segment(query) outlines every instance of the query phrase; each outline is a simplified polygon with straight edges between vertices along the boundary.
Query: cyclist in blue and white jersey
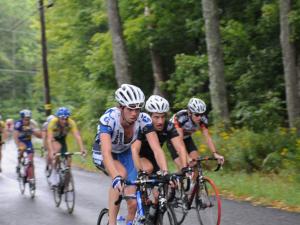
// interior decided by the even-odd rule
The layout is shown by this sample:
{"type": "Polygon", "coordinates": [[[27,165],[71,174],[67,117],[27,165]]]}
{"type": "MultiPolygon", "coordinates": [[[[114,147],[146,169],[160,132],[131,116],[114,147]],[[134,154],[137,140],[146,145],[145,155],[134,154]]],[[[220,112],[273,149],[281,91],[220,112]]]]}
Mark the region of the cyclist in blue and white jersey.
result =
{"type": "MultiPolygon", "coordinates": [[[[109,191],[109,225],[116,225],[116,219],[119,209],[120,208],[113,203],[118,199],[119,192],[123,190],[123,181],[125,178],[129,180],[135,180],[137,176],[137,172],[132,159],[131,145],[137,138],[140,132],[145,134],[147,139],[151,146],[151,148],[158,152],[159,158],[158,164],[162,170],[167,171],[167,163],[162,149],[161,149],[157,135],[154,130],[150,116],[145,113],[141,113],[140,111],[144,104],[145,98],[144,94],[141,89],[133,85],[127,84],[122,84],[120,88],[115,91],[115,98],[120,105],[109,109],[101,116],[96,137],[95,143],[93,147],[93,159],[95,164],[98,168],[107,172],[112,179],[112,186],[109,191]]],[[[134,217],[136,209],[136,200],[127,200],[128,212],[127,220],[130,224],[134,217]]],[[[134,186],[131,186],[125,189],[125,194],[132,194],[136,191],[134,186]]]]}
{"type": "MultiPolygon", "coordinates": [[[[18,148],[18,161],[19,163],[21,159],[25,150],[28,155],[29,159],[29,161],[32,166],[29,171],[28,178],[30,183],[34,184],[35,183],[34,178],[34,163],[33,165],[34,150],[32,142],[32,135],[33,135],[39,138],[43,138],[41,132],[38,128],[36,122],[35,122],[31,119],[32,115],[31,111],[27,109],[23,109],[25,110],[20,111],[20,115],[21,119],[17,121],[16,122],[14,126],[14,134],[13,134],[15,142],[18,148]]],[[[17,165],[17,173],[19,169],[17,165]]]]}

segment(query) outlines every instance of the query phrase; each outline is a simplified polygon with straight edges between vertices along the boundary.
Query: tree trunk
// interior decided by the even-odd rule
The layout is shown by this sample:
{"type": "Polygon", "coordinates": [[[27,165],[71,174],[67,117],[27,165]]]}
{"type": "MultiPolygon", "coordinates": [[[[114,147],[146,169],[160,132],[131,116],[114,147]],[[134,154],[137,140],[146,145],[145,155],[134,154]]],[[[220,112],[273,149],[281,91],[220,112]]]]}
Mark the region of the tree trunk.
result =
{"type": "Polygon", "coordinates": [[[115,75],[117,82],[119,86],[124,83],[131,83],[131,81],[129,71],[129,67],[128,54],[126,49],[126,45],[124,40],[121,21],[120,14],[119,16],[118,0],[107,0],[108,8],[108,18],[109,26],[112,38],[113,52],[113,57],[115,69],[115,75]]]}
{"type": "Polygon", "coordinates": [[[209,78],[210,84],[209,86],[212,105],[214,117],[219,121],[228,124],[229,122],[229,113],[227,100],[226,89],[224,74],[224,68],[223,53],[221,45],[221,37],[219,27],[218,8],[215,0],[202,0],[203,15],[205,20],[205,29],[207,49],[208,54],[209,68],[209,78]]]}
{"type": "Polygon", "coordinates": [[[285,86],[286,97],[288,116],[289,123],[289,127],[299,127],[300,105],[300,100],[298,90],[298,79],[297,75],[296,54],[296,50],[295,45],[290,39],[291,30],[288,19],[288,15],[291,10],[291,4],[292,4],[291,0],[280,0],[280,39],[282,51],[283,59],[284,72],[285,86]]]}
{"type": "MultiPolygon", "coordinates": [[[[154,48],[153,43],[150,43],[149,46],[150,53],[151,59],[152,68],[154,81],[154,85],[153,94],[159,95],[165,97],[166,95],[166,93],[161,90],[160,86],[163,81],[164,81],[164,77],[162,63],[162,59],[160,55],[154,48]]],[[[149,16],[150,14],[150,10],[148,6],[147,7],[148,2],[147,1],[144,10],[144,14],[145,16],[149,16]]],[[[153,29],[153,28],[150,24],[148,28],[149,29],[153,29]]]]}
{"type": "Polygon", "coordinates": [[[165,97],[166,94],[161,90],[160,86],[164,79],[161,57],[159,53],[153,49],[153,48],[150,43],[150,50],[152,66],[154,81],[154,85],[153,94],[156,94],[165,97]]]}

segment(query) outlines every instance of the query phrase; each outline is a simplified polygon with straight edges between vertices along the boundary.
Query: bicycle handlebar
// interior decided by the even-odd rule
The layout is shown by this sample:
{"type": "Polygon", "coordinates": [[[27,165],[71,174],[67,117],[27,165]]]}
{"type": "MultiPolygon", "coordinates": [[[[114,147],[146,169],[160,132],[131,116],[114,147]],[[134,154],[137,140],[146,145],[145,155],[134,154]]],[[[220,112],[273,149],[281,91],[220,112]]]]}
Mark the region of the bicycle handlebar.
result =
{"type": "MultiPolygon", "coordinates": [[[[161,184],[161,183],[165,184],[169,183],[169,180],[163,179],[163,177],[159,177],[158,175],[150,175],[148,176],[152,179],[142,178],[138,178],[138,179],[133,181],[127,180],[124,181],[124,184],[127,185],[133,185],[137,186],[146,185],[148,184],[149,185],[161,184]],[[157,178],[158,177],[160,178],[157,178]]],[[[119,205],[123,199],[127,200],[131,199],[135,199],[137,197],[134,195],[124,195],[124,193],[122,193],[121,195],[120,193],[118,200],[116,200],[114,204],[117,205],[119,205]]]]}
{"type": "Polygon", "coordinates": [[[55,152],[54,157],[63,156],[61,155],[66,156],[78,155],[82,155],[82,153],[80,152],[67,152],[65,153],[56,153],[55,152]]]}
{"type": "MultiPolygon", "coordinates": [[[[208,161],[212,160],[213,161],[217,161],[217,159],[213,157],[205,156],[201,156],[196,160],[192,160],[195,161],[200,162],[204,161],[208,161]]],[[[216,171],[220,170],[220,169],[222,166],[222,164],[218,163],[218,165],[216,169],[213,170],[216,171]]]]}

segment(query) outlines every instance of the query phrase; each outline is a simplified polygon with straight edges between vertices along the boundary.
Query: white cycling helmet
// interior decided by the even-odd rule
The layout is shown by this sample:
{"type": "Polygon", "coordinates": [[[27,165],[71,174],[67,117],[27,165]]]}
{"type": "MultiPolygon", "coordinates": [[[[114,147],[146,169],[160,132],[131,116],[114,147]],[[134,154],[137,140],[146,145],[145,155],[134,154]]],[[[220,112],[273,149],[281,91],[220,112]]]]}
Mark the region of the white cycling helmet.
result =
{"type": "Polygon", "coordinates": [[[32,114],[30,110],[26,109],[22,109],[24,110],[20,111],[20,117],[22,118],[26,117],[30,117],[31,119],[32,114]]]}
{"type": "Polygon", "coordinates": [[[122,84],[121,87],[116,90],[115,94],[115,98],[120,105],[125,106],[129,108],[135,109],[136,108],[142,108],[144,104],[145,100],[145,96],[141,89],[138,87],[133,85],[127,84],[122,84]]]}
{"type": "Polygon", "coordinates": [[[155,113],[165,113],[169,111],[169,105],[168,101],[164,98],[158,95],[151,95],[146,102],[145,107],[145,108],[148,112],[155,113]]]}
{"type": "Polygon", "coordinates": [[[188,105],[188,109],[193,113],[204,113],[206,110],[206,104],[201,99],[195,98],[191,98],[189,101],[188,105]]]}
{"type": "Polygon", "coordinates": [[[53,115],[49,115],[46,120],[48,124],[54,117],[55,119],[55,116],[53,115]]]}

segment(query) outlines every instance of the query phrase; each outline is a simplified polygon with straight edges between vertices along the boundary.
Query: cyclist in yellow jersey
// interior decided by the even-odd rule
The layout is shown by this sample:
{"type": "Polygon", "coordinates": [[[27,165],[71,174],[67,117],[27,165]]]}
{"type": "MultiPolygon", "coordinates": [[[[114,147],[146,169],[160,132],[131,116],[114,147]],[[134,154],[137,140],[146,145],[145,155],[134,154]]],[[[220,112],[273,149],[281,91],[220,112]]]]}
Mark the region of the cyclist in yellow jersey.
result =
{"type": "Polygon", "coordinates": [[[0,172],[2,172],[1,162],[2,160],[2,146],[4,142],[2,141],[4,140],[6,136],[5,127],[5,123],[6,122],[2,121],[2,117],[0,114],[0,172]]]}
{"type": "MultiPolygon", "coordinates": [[[[71,132],[74,136],[80,148],[82,155],[86,155],[86,151],[84,147],[83,142],[76,124],[75,121],[69,118],[71,114],[69,109],[62,107],[57,110],[55,117],[49,122],[47,130],[47,139],[49,155],[53,158],[54,154],[61,152],[62,154],[68,152],[66,140],[66,136],[71,132]]],[[[50,181],[52,186],[57,185],[58,179],[55,169],[53,169],[51,174],[50,181]]],[[[72,159],[68,158],[68,166],[71,167],[71,160],[72,159]]],[[[57,162],[54,162],[51,168],[56,168],[57,162]]]]}

